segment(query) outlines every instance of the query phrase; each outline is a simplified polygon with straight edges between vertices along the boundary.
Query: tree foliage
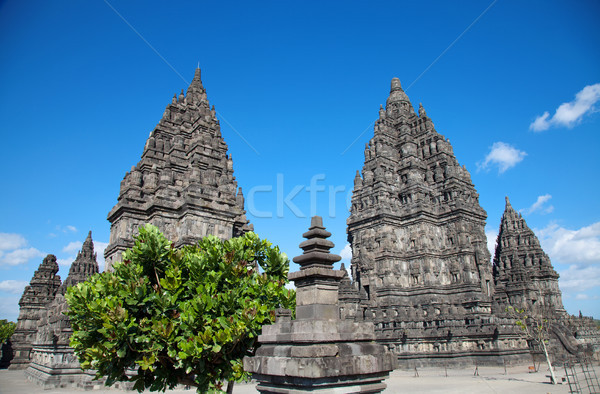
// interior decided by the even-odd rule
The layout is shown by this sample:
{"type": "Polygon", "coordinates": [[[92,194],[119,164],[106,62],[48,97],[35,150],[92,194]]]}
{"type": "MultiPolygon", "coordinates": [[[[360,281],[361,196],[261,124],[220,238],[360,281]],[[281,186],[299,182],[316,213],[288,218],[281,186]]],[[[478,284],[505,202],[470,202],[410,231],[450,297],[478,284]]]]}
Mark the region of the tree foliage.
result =
{"type": "Polygon", "coordinates": [[[123,262],[113,264],[114,271],[95,275],[87,281],[69,289],[66,296],[73,332],[71,343],[83,368],[97,370],[97,378],[107,376],[107,386],[117,381],[133,380],[135,389],[165,390],[181,383],[196,386],[199,391],[221,390],[223,381],[239,381],[247,377],[242,364],[243,356],[251,355],[262,325],[274,322],[276,308],[295,308],[295,292],[286,288],[289,259],[267,241],[252,233],[225,241],[210,235],[194,245],[175,249],[156,227],[147,225],[140,228],[134,247],[123,253],[123,262]]]}
{"type": "Polygon", "coordinates": [[[528,314],[526,309],[521,309],[510,306],[505,309],[515,320],[515,324],[519,327],[524,338],[540,345],[544,354],[549,370],[551,374],[552,384],[557,384],[557,383],[547,346],[549,342],[549,333],[550,325],[547,319],[542,318],[528,314]]]}
{"type": "Polygon", "coordinates": [[[1,319],[0,322],[0,346],[4,344],[12,335],[14,332],[16,327],[16,323],[9,321],[5,319],[1,319]]]}

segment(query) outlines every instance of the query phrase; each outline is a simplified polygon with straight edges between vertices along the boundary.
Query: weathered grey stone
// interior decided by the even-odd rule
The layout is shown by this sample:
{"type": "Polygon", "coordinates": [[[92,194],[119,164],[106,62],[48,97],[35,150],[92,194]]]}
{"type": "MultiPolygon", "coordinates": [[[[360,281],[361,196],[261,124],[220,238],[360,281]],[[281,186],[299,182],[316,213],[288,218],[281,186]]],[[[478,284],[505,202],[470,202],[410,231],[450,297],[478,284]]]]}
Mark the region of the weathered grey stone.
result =
{"type": "Polygon", "coordinates": [[[33,343],[31,354],[31,362],[25,372],[29,379],[47,388],[74,386],[87,387],[92,387],[91,380],[94,376],[81,370],[80,365],[73,349],[69,346],[72,330],[69,318],[64,313],[69,309],[64,296],[68,287],[73,286],[85,281],[92,275],[99,272],[96,256],[90,231],[76,259],[71,265],[67,279],[61,285],[55,298],[41,315],[35,339],[33,343]]]}
{"type": "Polygon", "coordinates": [[[222,138],[215,110],[210,108],[198,69],[185,95],[174,96],[171,104],[167,106],[162,118],[148,138],[140,162],[127,173],[122,181],[117,203],[107,216],[111,226],[110,242],[105,251],[107,270],[116,261],[120,260],[122,252],[133,245],[133,237],[139,227],[147,223],[154,224],[178,247],[184,244],[191,244],[210,233],[225,240],[252,229],[245,215],[243,195],[233,175],[233,160],[227,153],[227,145],[222,138]]]}
{"type": "Polygon", "coordinates": [[[351,274],[354,282],[344,277],[340,290],[340,314],[344,319],[374,322],[378,341],[396,353],[404,366],[423,363],[430,364],[432,359],[443,360],[452,359],[458,362],[503,363],[499,356],[518,359],[527,354],[527,343],[518,336],[511,323],[496,319],[492,312],[494,285],[489,253],[486,246],[485,225],[486,213],[479,204],[477,192],[465,167],[456,160],[449,140],[437,132],[421,104],[416,114],[398,79],[394,77],[385,109],[381,107],[374,129],[374,136],[365,149],[365,159],[362,175],[356,173],[348,226],[348,238],[352,248],[351,274]]]}
{"type": "Polygon", "coordinates": [[[382,346],[374,343],[375,335],[373,325],[367,322],[356,322],[340,319],[337,297],[339,283],[345,272],[332,270],[333,262],[340,261],[341,257],[328,252],[335,245],[326,239],[331,234],[324,229],[321,217],[313,217],[310,229],[304,235],[308,240],[300,244],[305,253],[293,259],[302,266],[299,272],[290,273],[289,278],[295,281],[297,289],[297,319],[292,321],[288,313],[279,312],[276,324],[264,327],[258,339],[260,345],[254,357],[244,358],[244,366],[258,381],[257,389],[263,393],[304,393],[308,392],[331,393],[378,393],[386,388],[383,382],[395,365],[395,357],[382,346]]]}
{"type": "Polygon", "coordinates": [[[61,281],[60,277],[57,273],[59,269],[58,265],[56,261],[56,256],[49,254],[44,259],[42,263],[35,272],[30,284],[26,286],[22,296],[19,302],[20,309],[16,329],[11,339],[14,356],[10,363],[10,369],[24,369],[29,365],[31,358],[31,350],[38,328],[38,321],[48,305],[53,301],[61,285],[61,281]]]}

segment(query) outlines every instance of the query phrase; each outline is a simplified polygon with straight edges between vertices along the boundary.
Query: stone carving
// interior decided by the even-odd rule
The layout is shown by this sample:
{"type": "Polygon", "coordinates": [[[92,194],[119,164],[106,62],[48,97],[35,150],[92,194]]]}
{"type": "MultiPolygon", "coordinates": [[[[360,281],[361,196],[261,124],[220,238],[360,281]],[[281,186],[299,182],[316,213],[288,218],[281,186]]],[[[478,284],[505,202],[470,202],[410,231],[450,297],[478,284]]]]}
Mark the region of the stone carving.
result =
{"type": "Polygon", "coordinates": [[[294,281],[297,289],[296,298],[296,320],[291,320],[290,310],[279,310],[276,323],[269,326],[264,326],[258,340],[260,344],[254,357],[244,358],[244,366],[258,382],[257,388],[260,393],[296,393],[311,392],[378,393],[387,387],[383,381],[396,364],[392,353],[386,351],[384,347],[374,342],[375,336],[373,326],[370,322],[358,322],[339,319],[338,296],[338,287],[346,272],[331,269],[333,264],[342,258],[328,251],[335,245],[327,239],[331,235],[323,226],[321,217],[314,216],[309,231],[302,235],[308,239],[300,244],[304,253],[293,260],[301,266],[300,271],[289,274],[289,279],[294,281]]]}
{"type": "Polygon", "coordinates": [[[353,283],[346,279],[340,287],[340,313],[345,319],[374,321],[378,341],[396,352],[401,363],[406,366],[424,362],[430,364],[450,358],[456,362],[498,363],[500,355],[509,361],[523,358],[527,353],[527,345],[518,335],[509,321],[495,319],[492,311],[494,284],[484,228],[487,215],[478,202],[478,195],[466,169],[457,162],[449,141],[435,130],[433,123],[421,104],[417,116],[398,79],[394,77],[384,111],[380,110],[373,137],[367,147],[376,148],[375,155],[365,155],[362,182],[356,175],[348,224],[348,237],[353,253],[351,264],[353,283]],[[388,147],[384,156],[379,154],[379,146],[388,147]],[[377,177],[378,173],[391,173],[384,177],[377,177]]]}
{"type": "Polygon", "coordinates": [[[107,269],[121,258],[121,253],[133,245],[133,237],[139,226],[149,222],[157,226],[178,247],[184,244],[191,244],[210,233],[224,239],[239,235],[252,229],[245,215],[243,195],[235,180],[231,155],[227,155],[227,145],[222,138],[215,110],[210,108],[200,76],[200,69],[196,69],[194,78],[185,95],[174,96],[172,101],[166,108],[162,118],[147,140],[140,162],[127,173],[122,181],[117,203],[107,216],[111,226],[110,242],[105,251],[107,269]]]}
{"type": "Polygon", "coordinates": [[[61,284],[60,276],[57,273],[59,269],[57,262],[56,256],[49,254],[44,259],[42,263],[35,272],[33,277],[29,285],[25,287],[24,292],[19,302],[20,310],[16,330],[11,338],[14,356],[10,364],[10,369],[25,369],[29,364],[31,359],[30,355],[33,342],[35,338],[38,327],[38,322],[45,309],[54,299],[61,284]]]}
{"type": "Polygon", "coordinates": [[[28,378],[46,387],[85,386],[91,387],[91,380],[92,376],[81,370],[80,365],[73,350],[69,345],[72,330],[69,319],[64,313],[68,308],[64,295],[69,287],[84,281],[92,275],[99,272],[96,256],[90,231],[76,259],[71,265],[68,277],[60,287],[55,298],[41,314],[39,321],[38,328],[32,348],[30,364],[26,371],[28,378]]]}

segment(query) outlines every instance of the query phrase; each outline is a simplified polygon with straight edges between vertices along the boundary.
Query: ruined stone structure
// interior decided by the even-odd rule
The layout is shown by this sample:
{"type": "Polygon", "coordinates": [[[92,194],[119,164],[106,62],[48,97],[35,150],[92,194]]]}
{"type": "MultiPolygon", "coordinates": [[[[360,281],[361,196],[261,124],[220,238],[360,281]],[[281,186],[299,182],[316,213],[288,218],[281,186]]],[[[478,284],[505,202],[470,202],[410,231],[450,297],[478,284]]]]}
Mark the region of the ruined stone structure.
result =
{"type": "Polygon", "coordinates": [[[31,353],[31,362],[26,371],[28,378],[45,387],[86,386],[91,386],[91,380],[94,376],[82,371],[73,349],[69,345],[72,330],[68,316],[62,314],[69,309],[64,296],[68,288],[84,281],[92,275],[99,272],[96,256],[90,231],[76,259],[72,264],[67,278],[60,287],[54,299],[41,314],[31,353]]]}
{"type": "Polygon", "coordinates": [[[121,183],[118,202],[108,215],[111,226],[110,242],[105,251],[107,269],[121,258],[121,253],[133,245],[133,236],[141,225],[152,222],[178,247],[184,244],[190,244],[209,234],[225,239],[240,235],[251,228],[245,215],[243,195],[235,180],[231,155],[227,155],[227,146],[222,137],[215,110],[211,109],[200,76],[198,68],[186,94],[175,95],[171,103],[167,106],[162,118],[147,140],[141,160],[125,176],[121,183]]]}
{"type": "Polygon", "coordinates": [[[260,344],[254,357],[244,359],[244,366],[258,382],[257,389],[262,393],[297,393],[310,392],[333,393],[379,393],[387,386],[383,382],[395,365],[395,357],[382,346],[375,343],[375,336],[372,323],[339,319],[338,286],[346,271],[332,270],[333,263],[341,259],[339,255],[330,254],[329,250],[335,245],[327,239],[331,235],[323,226],[321,217],[312,217],[310,230],[302,235],[308,239],[300,244],[304,253],[293,260],[301,266],[300,271],[289,274],[289,279],[296,283],[296,320],[291,321],[290,310],[280,310],[275,324],[263,328],[258,340],[260,344]]]}
{"type": "Polygon", "coordinates": [[[449,140],[437,132],[421,104],[416,114],[398,79],[394,77],[385,108],[381,107],[374,128],[374,136],[365,149],[365,160],[362,174],[356,174],[347,231],[352,250],[351,270],[353,283],[346,279],[340,291],[341,315],[347,319],[374,321],[378,340],[397,353],[401,364],[407,366],[423,362],[429,364],[450,359],[455,363],[495,363],[523,358],[527,351],[526,344],[509,324],[495,319],[492,311],[494,284],[484,228],[487,214],[479,204],[477,193],[466,168],[458,163],[449,140]]]}
{"type": "Polygon", "coordinates": [[[493,262],[493,272],[495,284],[495,297],[501,307],[498,311],[499,316],[507,305],[522,309],[539,320],[547,320],[550,324],[550,347],[554,358],[559,359],[584,352],[597,357],[600,350],[600,333],[591,318],[569,316],[564,308],[558,281],[559,275],[554,269],[548,256],[542,249],[539,240],[527,224],[522,215],[514,210],[507,196],[505,210],[502,217],[493,262]]]}
{"type": "Polygon", "coordinates": [[[29,365],[32,346],[38,327],[38,321],[48,305],[53,301],[61,284],[60,276],[57,273],[59,269],[57,262],[56,256],[49,254],[44,259],[34,274],[29,285],[25,287],[24,292],[19,302],[20,310],[16,328],[11,340],[14,354],[14,358],[10,361],[10,369],[24,369],[29,365]]]}

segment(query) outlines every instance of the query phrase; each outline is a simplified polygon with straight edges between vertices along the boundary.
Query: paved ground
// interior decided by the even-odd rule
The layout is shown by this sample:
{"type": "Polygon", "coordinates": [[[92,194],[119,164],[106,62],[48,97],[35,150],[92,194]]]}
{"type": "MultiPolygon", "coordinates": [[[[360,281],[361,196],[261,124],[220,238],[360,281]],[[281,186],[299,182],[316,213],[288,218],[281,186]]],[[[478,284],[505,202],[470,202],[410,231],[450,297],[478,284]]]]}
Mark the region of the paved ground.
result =
{"type": "MultiPolygon", "coordinates": [[[[528,373],[528,366],[509,367],[505,375],[503,368],[491,367],[478,367],[479,376],[474,376],[474,368],[468,369],[448,369],[446,378],[446,370],[437,368],[418,369],[419,377],[415,377],[415,371],[393,371],[390,378],[386,382],[388,386],[387,393],[454,393],[458,394],[481,393],[525,393],[529,394],[556,393],[569,393],[569,387],[567,383],[556,385],[550,385],[546,369],[542,366],[538,373],[528,373]]],[[[0,393],[6,394],[21,393],[31,394],[84,393],[82,389],[72,388],[65,388],[46,390],[27,380],[23,371],[16,371],[0,370],[0,393]]],[[[254,383],[236,385],[234,390],[235,394],[243,394],[256,393],[254,383]]],[[[124,391],[107,388],[93,391],[98,394],[117,394],[124,391]]],[[[194,390],[175,390],[167,392],[173,394],[190,394],[194,390]]],[[[560,381],[565,376],[563,368],[557,368],[557,377],[560,381]]],[[[596,375],[600,378],[600,367],[595,366],[596,375]]],[[[584,388],[583,393],[590,392],[584,388]]]]}

